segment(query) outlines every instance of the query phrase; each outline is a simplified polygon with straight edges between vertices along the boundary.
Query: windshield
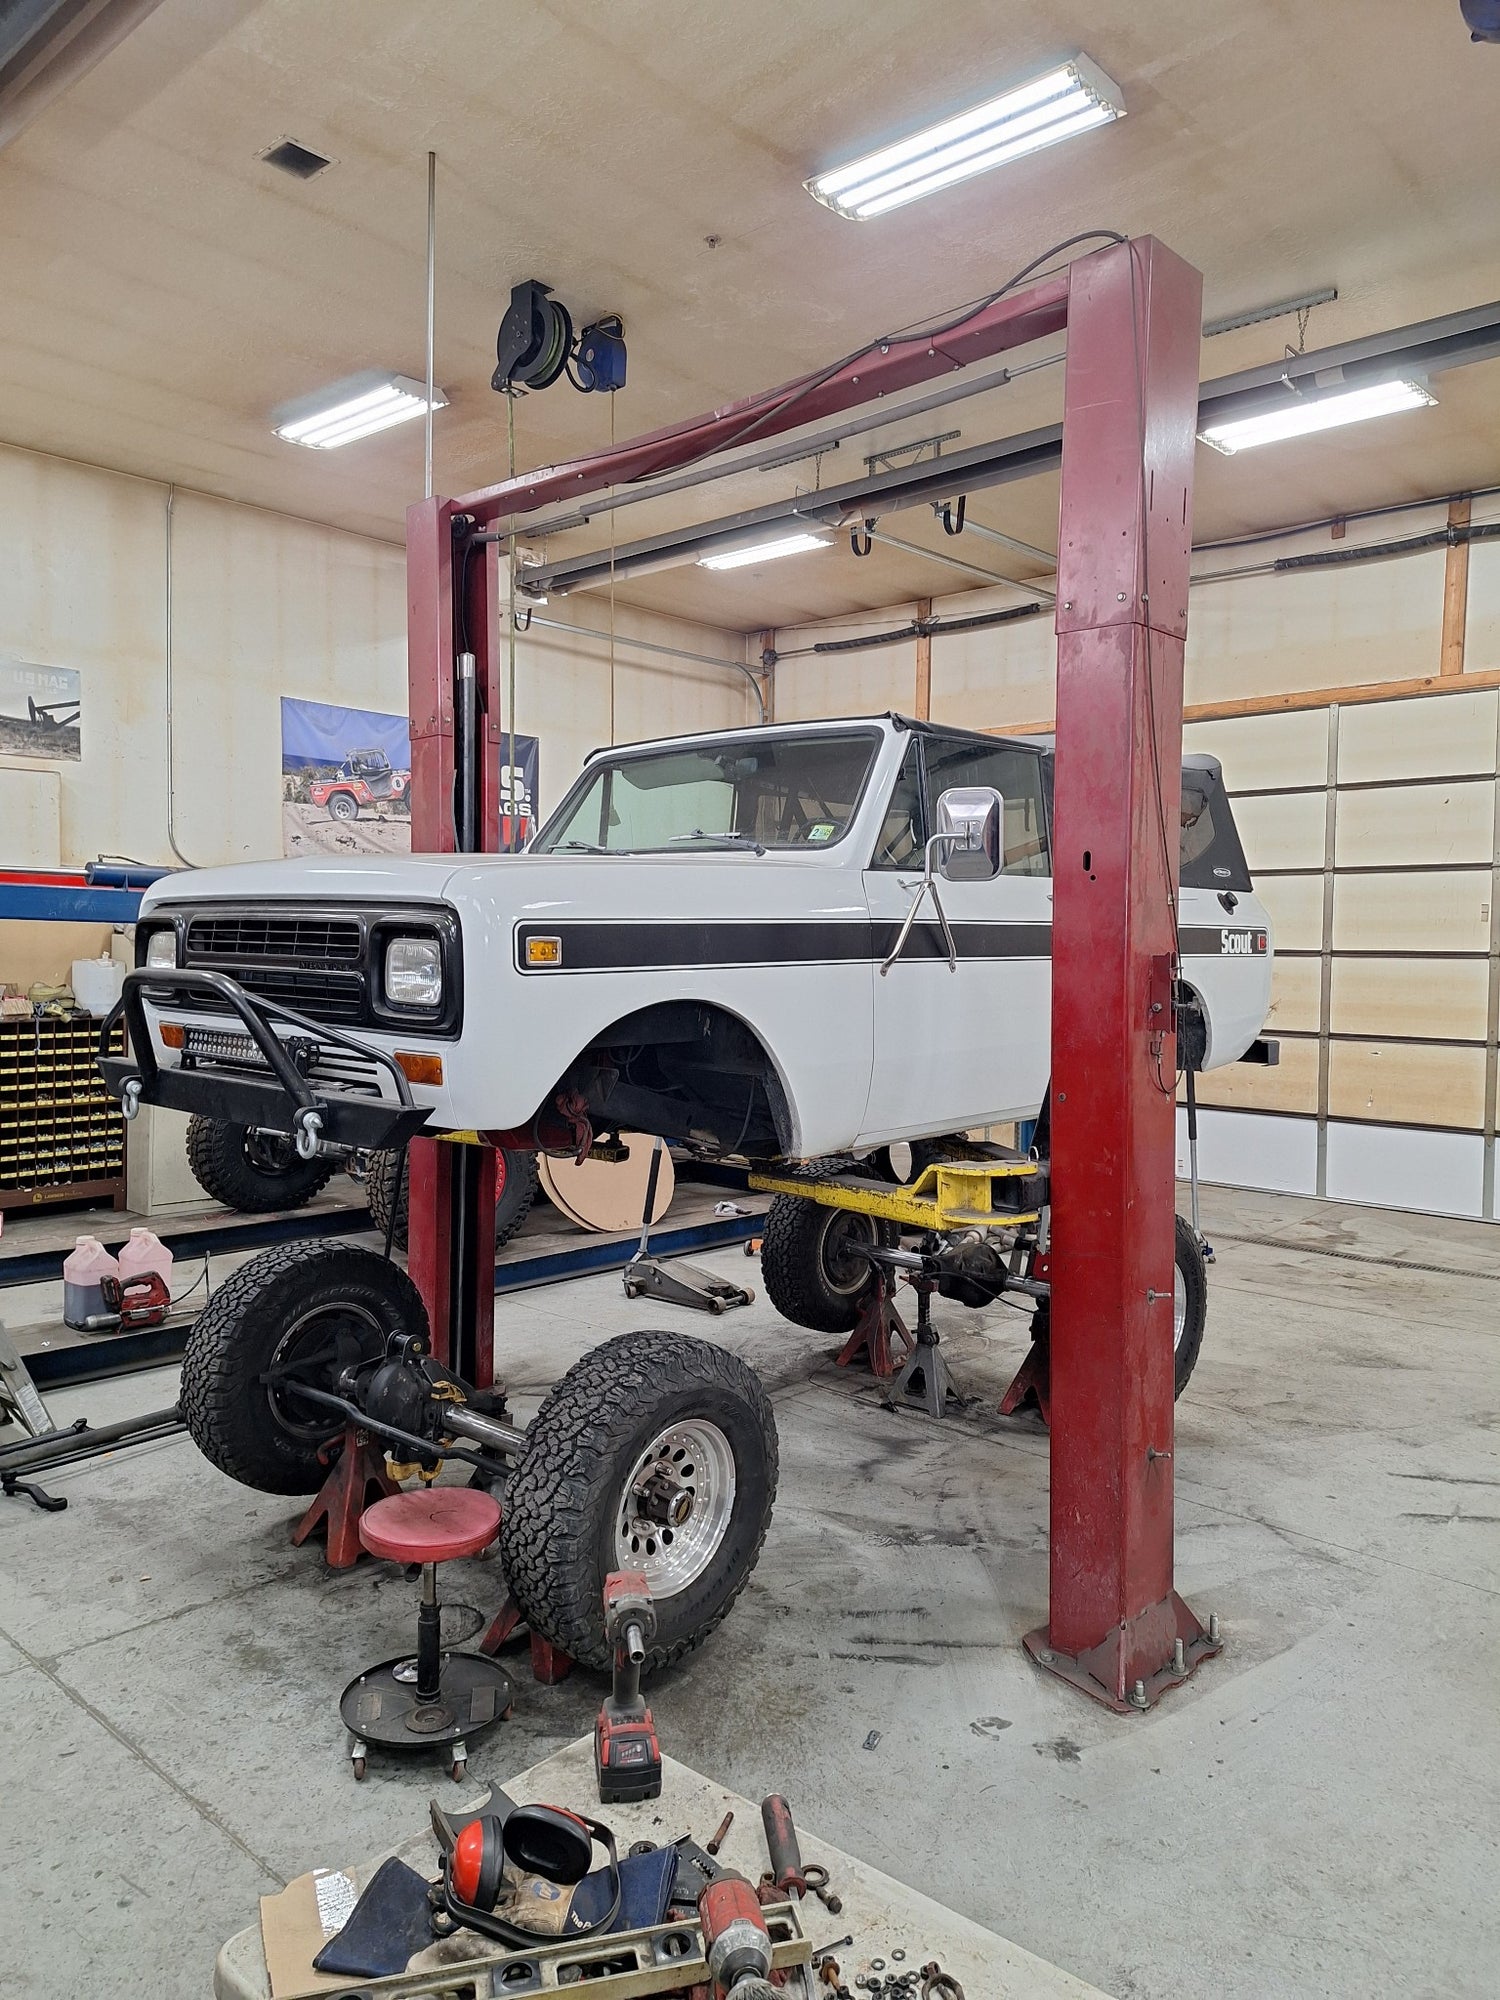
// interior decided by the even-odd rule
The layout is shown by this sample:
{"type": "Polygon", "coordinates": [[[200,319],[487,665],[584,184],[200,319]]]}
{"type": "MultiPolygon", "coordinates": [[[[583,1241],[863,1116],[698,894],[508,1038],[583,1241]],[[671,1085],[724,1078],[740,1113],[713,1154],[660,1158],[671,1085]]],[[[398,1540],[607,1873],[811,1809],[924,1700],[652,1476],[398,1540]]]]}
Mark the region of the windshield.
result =
{"type": "Polygon", "coordinates": [[[536,851],[644,853],[827,847],[848,830],[879,747],[878,733],[861,732],[782,735],[761,732],[610,758],[591,765],[536,841],[536,851]]]}
{"type": "Polygon", "coordinates": [[[1180,879],[1182,886],[1249,893],[1252,883],[1220,771],[1215,765],[1186,765],[1182,771],[1180,879]]]}

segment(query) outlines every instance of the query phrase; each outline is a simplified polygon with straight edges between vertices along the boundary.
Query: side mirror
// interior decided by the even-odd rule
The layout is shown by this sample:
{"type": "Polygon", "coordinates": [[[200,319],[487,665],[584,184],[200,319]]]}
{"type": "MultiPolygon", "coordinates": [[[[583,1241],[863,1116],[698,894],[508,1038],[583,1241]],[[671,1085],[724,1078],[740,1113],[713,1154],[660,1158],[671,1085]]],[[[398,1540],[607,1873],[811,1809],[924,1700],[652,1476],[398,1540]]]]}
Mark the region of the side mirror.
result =
{"type": "Polygon", "coordinates": [[[993,879],[1001,870],[1004,802],[999,790],[989,786],[951,788],[940,796],[937,808],[937,833],[949,837],[942,842],[940,866],[944,878],[953,881],[993,879]]]}

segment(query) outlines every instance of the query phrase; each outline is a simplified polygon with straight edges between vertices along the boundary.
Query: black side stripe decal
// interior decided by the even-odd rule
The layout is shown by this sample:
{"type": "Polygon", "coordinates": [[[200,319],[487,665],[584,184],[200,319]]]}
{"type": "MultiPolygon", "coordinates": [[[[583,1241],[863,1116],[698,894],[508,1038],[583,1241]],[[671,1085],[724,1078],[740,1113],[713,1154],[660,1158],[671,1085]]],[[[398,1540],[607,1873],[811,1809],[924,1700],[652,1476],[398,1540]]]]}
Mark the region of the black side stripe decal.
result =
{"type": "MultiPolygon", "coordinates": [[[[566,922],[556,925],[529,923],[517,926],[515,950],[518,970],[535,973],[681,969],[731,966],[858,963],[883,960],[897,942],[898,922],[843,921],[746,921],[566,922]],[[527,945],[532,938],[560,940],[561,963],[527,965],[527,945]]],[[[1034,960],[1051,957],[1050,923],[957,923],[952,930],[960,958],[1034,960]]],[[[1189,926],[1179,933],[1183,956],[1264,956],[1268,950],[1266,932],[1189,926]]],[[[946,958],[946,949],[937,923],[924,921],[914,927],[904,955],[916,959],[946,958]]]]}

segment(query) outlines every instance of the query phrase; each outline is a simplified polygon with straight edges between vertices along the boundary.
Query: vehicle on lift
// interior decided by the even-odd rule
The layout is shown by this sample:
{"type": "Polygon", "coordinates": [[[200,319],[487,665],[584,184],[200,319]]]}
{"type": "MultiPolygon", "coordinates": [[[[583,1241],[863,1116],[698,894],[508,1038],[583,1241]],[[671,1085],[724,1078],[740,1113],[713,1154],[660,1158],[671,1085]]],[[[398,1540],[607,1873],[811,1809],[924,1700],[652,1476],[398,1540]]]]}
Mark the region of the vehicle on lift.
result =
{"type": "Polygon", "coordinates": [[[349,824],[358,819],[362,809],[376,810],[385,804],[398,813],[409,813],[410,772],[393,769],[383,749],[374,746],[350,751],[332,777],[311,779],[308,789],[309,803],[324,808],[334,820],[349,824]]]}
{"type": "MultiPolygon", "coordinates": [[[[1050,1073],[1052,753],[1045,740],[995,737],[889,716],[711,733],[597,752],[524,853],[322,857],[177,874],[145,892],[122,1007],[133,1053],[102,1064],[127,1113],[156,1102],[288,1137],[306,1161],[327,1145],[399,1150],[414,1133],[477,1131],[499,1148],[581,1150],[623,1128],[658,1135],[696,1153],[766,1162],[892,1160],[892,1150],[1038,1114],[1050,1073]]],[[[400,1327],[426,1334],[383,1259],[363,1268],[365,1344],[306,1342],[301,1313],[315,1274],[305,1266],[283,1297],[269,1252],[264,1277],[223,1289],[193,1335],[184,1369],[184,1406],[199,1446],[247,1484],[310,1479],[330,1427],[303,1409],[293,1475],[281,1447],[288,1420],[269,1385],[289,1341],[327,1388],[400,1327]]],[[[1207,1070],[1242,1058],[1257,1039],[1269,1005],[1272,946],[1214,759],[1189,757],[1173,789],[1181,827],[1179,1028],[1183,1056],[1207,1070]]],[[[688,1401],[658,1430],[625,1440],[638,1454],[665,1437],[677,1462],[718,1466],[709,1571],[759,1545],[748,1507],[767,1446],[744,1413],[703,1418],[688,1401]]],[[[802,1303],[858,1257],[855,1243],[803,1229],[769,1291],[790,1316],[818,1326],[850,1306],[802,1303]]],[[[642,1476],[610,1456],[587,1543],[601,1562],[640,1540],[642,1476]]],[[[599,1573],[580,1595],[589,1632],[564,1627],[522,1579],[516,1596],[545,1634],[581,1658],[602,1644],[599,1573]]],[[[665,1575],[652,1580],[668,1648],[685,1644],[692,1592],[665,1575]]],[[[324,1306],[355,1278],[330,1245],[324,1306]]],[[[648,1370],[634,1380],[654,1416],[648,1370]]]]}

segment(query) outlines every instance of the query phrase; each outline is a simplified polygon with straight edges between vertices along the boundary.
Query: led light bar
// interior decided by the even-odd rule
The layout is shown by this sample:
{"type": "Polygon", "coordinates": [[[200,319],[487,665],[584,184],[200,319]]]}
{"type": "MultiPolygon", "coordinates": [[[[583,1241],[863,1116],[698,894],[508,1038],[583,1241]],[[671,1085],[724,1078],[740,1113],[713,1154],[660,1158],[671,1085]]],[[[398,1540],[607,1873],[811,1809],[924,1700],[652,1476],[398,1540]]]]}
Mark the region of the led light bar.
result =
{"type": "Polygon", "coordinates": [[[716,571],[730,570],[815,549],[825,548],[830,545],[827,538],[805,532],[799,532],[751,545],[704,556],[698,559],[699,566],[716,571]]]}
{"type": "Polygon", "coordinates": [[[1087,56],[1079,55],[1059,67],[955,117],[850,164],[811,179],[804,184],[815,199],[846,217],[866,220],[967,178],[1125,116],[1120,89],[1087,56]]]}
{"type": "MultiPolygon", "coordinates": [[[[364,375],[339,383],[317,397],[310,408],[307,398],[275,424],[275,434],[285,441],[317,449],[331,449],[368,437],[424,414],[427,408],[426,384],[400,375],[375,376],[364,375]]],[[[447,398],[435,388],[432,401],[433,410],[446,406],[447,398]]]]}
{"type": "Polygon", "coordinates": [[[1225,455],[1279,441],[1306,436],[1357,422],[1437,404],[1424,382],[1414,378],[1404,379],[1310,395],[1283,407],[1239,419],[1208,425],[1198,433],[1201,441],[1225,455]]]}

